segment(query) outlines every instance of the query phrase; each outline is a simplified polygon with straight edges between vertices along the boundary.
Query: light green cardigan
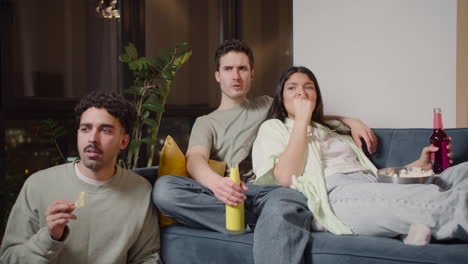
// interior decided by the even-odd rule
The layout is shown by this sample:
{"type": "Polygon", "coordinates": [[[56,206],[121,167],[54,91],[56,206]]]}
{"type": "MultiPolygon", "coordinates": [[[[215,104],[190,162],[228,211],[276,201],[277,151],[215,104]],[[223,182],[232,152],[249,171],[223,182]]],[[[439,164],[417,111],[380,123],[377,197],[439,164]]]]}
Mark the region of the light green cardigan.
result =
{"type": "MultiPolygon", "coordinates": [[[[291,187],[301,192],[306,196],[308,206],[313,214],[314,220],[329,231],[335,234],[352,234],[351,229],[344,224],[335,216],[329,203],[327,190],[325,182],[323,167],[321,163],[321,151],[319,142],[312,136],[308,136],[308,142],[306,160],[302,171],[302,175],[293,177],[293,183],[291,187]]],[[[273,170],[281,154],[287,146],[294,123],[292,119],[287,118],[284,123],[277,119],[266,120],[260,127],[252,149],[253,169],[257,178],[254,183],[264,185],[279,184],[273,174],[273,170]]],[[[314,123],[314,127],[320,129],[346,143],[350,145],[361,165],[376,174],[377,169],[365,155],[360,148],[356,146],[351,137],[339,134],[319,124],[314,123]]],[[[312,126],[309,126],[308,131],[312,131],[312,126]]]]}

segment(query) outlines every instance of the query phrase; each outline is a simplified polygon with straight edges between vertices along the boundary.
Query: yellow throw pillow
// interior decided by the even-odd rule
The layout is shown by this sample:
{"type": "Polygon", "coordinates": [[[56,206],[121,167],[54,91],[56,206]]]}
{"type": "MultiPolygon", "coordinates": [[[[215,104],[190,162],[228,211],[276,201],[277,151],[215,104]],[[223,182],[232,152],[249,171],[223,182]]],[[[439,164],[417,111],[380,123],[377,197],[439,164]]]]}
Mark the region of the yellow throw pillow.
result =
{"type": "Polygon", "coordinates": [[[164,144],[161,151],[159,160],[158,177],[166,175],[177,175],[187,177],[189,177],[186,168],[186,160],[185,156],[179,147],[171,136],[167,136],[164,144]]]}
{"type": "MultiPolygon", "coordinates": [[[[177,175],[191,178],[186,169],[186,160],[185,156],[174,140],[171,136],[167,136],[164,144],[160,154],[158,173],[158,177],[166,175],[177,175]]],[[[220,175],[224,176],[226,168],[226,163],[221,161],[209,160],[208,163],[212,170],[213,170],[220,175]]],[[[165,216],[159,211],[159,221],[160,227],[168,226],[175,223],[175,221],[165,216]]]]}

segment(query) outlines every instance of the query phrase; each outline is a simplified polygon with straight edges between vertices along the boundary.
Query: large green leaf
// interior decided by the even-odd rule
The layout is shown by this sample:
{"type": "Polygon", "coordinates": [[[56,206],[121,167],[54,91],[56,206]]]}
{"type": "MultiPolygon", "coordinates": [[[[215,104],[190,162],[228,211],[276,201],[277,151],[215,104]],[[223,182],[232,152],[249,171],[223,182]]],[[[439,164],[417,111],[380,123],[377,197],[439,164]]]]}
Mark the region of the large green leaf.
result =
{"type": "Polygon", "coordinates": [[[176,47],[184,47],[189,46],[189,43],[185,42],[180,42],[182,43],[178,43],[177,42],[176,47]]]}
{"type": "Polygon", "coordinates": [[[161,94],[161,90],[160,86],[156,86],[151,88],[147,91],[152,95],[155,96],[160,96],[161,94]]]}
{"type": "Polygon", "coordinates": [[[185,53],[181,63],[181,65],[185,64],[190,58],[192,55],[192,51],[189,51],[185,53]]]}
{"type": "Polygon", "coordinates": [[[130,70],[133,71],[137,70],[138,69],[138,65],[136,61],[132,61],[128,63],[129,67],[130,70]]]}
{"type": "Polygon", "coordinates": [[[142,141],[147,144],[151,145],[156,143],[156,140],[155,140],[151,138],[143,138],[142,141]]]}
{"type": "Polygon", "coordinates": [[[52,133],[53,131],[54,136],[57,138],[61,137],[67,134],[66,130],[64,129],[66,128],[60,127],[55,127],[57,128],[53,128],[52,133]]]}
{"type": "Polygon", "coordinates": [[[154,67],[155,65],[155,61],[153,59],[145,57],[141,57],[140,59],[149,67],[154,67]]]}
{"type": "Polygon", "coordinates": [[[145,57],[142,57],[138,59],[139,64],[140,64],[143,69],[147,69],[147,68],[151,67],[152,61],[149,59],[145,57]]]}
{"type": "Polygon", "coordinates": [[[143,64],[141,60],[142,59],[137,59],[139,60],[135,60],[134,62],[136,66],[136,68],[138,71],[142,71],[144,65],[143,64]]]}
{"type": "Polygon", "coordinates": [[[163,72],[161,72],[161,78],[165,80],[172,80],[172,76],[169,72],[165,71],[163,72]]]}
{"type": "Polygon", "coordinates": [[[165,57],[172,57],[172,53],[173,55],[176,51],[176,49],[174,48],[167,48],[169,49],[164,49],[162,52],[162,56],[165,57]]]}
{"type": "Polygon", "coordinates": [[[67,134],[66,130],[63,126],[62,127],[58,121],[50,119],[45,119],[47,120],[43,120],[39,121],[39,126],[40,132],[43,136],[48,138],[53,141],[67,134]]]}
{"type": "Polygon", "coordinates": [[[125,54],[121,54],[119,57],[119,61],[122,62],[127,63],[131,61],[132,59],[128,54],[124,53],[125,54]]]}
{"type": "Polygon", "coordinates": [[[154,104],[155,102],[151,96],[147,96],[144,102],[146,104],[154,104]]]}
{"type": "Polygon", "coordinates": [[[136,48],[133,43],[130,42],[127,46],[124,47],[124,48],[126,52],[130,58],[134,59],[138,58],[138,52],[136,48]]]}
{"type": "Polygon", "coordinates": [[[139,80],[135,80],[135,86],[138,86],[138,89],[141,89],[142,86],[143,88],[145,80],[141,79],[137,79],[139,80]]]}
{"type": "Polygon", "coordinates": [[[57,136],[55,137],[59,138],[64,136],[68,133],[65,131],[61,131],[55,135],[57,136]]]}
{"type": "Polygon", "coordinates": [[[189,52],[182,53],[184,54],[178,57],[174,60],[174,64],[178,66],[185,64],[191,56],[192,55],[192,51],[187,51],[189,52]]]}
{"type": "Polygon", "coordinates": [[[156,103],[152,102],[154,103],[147,103],[143,104],[143,106],[144,108],[149,110],[153,112],[164,112],[164,107],[160,104],[156,103]]]}
{"type": "Polygon", "coordinates": [[[160,68],[162,68],[169,63],[170,58],[156,58],[156,63],[157,63],[156,65],[160,68]]]}
{"type": "Polygon", "coordinates": [[[139,147],[140,147],[143,142],[141,139],[136,139],[132,140],[128,148],[129,148],[129,151],[134,151],[139,147]]]}
{"type": "Polygon", "coordinates": [[[146,119],[145,118],[144,123],[151,127],[153,127],[157,126],[157,122],[155,120],[151,119],[146,119]]]}
{"type": "Polygon", "coordinates": [[[175,64],[171,64],[167,67],[174,70],[176,70],[180,67],[179,66],[175,64]]]}

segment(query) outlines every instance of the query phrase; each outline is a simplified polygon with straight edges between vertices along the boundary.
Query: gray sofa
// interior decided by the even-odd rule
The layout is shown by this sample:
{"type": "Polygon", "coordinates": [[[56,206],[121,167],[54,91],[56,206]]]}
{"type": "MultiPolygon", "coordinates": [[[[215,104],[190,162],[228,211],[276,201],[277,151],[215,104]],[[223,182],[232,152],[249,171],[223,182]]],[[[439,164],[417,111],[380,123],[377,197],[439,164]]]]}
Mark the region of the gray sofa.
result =
{"type": "MultiPolygon", "coordinates": [[[[357,263],[361,264],[370,263],[438,263],[442,264],[457,263],[464,264],[468,263],[468,244],[457,241],[434,241],[430,244],[425,246],[409,246],[404,244],[398,239],[363,236],[339,236],[324,232],[315,232],[311,234],[312,246],[310,251],[306,252],[307,263],[329,264],[348,263],[357,263]]],[[[174,225],[161,229],[161,250],[163,259],[167,264],[186,263],[253,263],[253,233],[236,236],[231,236],[208,230],[196,229],[180,225],[174,225]]],[[[411,162],[419,157],[421,149],[427,144],[433,129],[375,129],[378,139],[378,147],[375,154],[369,157],[378,168],[399,166],[411,162]]],[[[455,164],[468,161],[468,128],[461,128],[457,129],[446,129],[447,134],[452,137],[453,151],[454,155],[453,160],[455,164]]],[[[138,169],[134,171],[154,183],[157,167],[138,169]]]]}

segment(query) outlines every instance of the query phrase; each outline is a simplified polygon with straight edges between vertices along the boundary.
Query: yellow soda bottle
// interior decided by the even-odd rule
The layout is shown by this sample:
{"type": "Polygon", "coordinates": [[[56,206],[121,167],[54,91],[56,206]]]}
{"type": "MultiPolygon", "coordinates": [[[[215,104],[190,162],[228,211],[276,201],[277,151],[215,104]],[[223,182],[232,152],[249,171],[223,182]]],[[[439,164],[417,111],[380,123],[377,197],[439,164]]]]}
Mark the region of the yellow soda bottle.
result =
{"type": "MultiPolygon", "coordinates": [[[[237,206],[232,206],[226,205],[226,229],[230,235],[239,235],[245,233],[244,210],[244,202],[240,202],[237,206]]],[[[231,167],[229,176],[232,181],[240,185],[241,181],[240,180],[239,171],[237,163],[233,163],[231,167]]]]}

